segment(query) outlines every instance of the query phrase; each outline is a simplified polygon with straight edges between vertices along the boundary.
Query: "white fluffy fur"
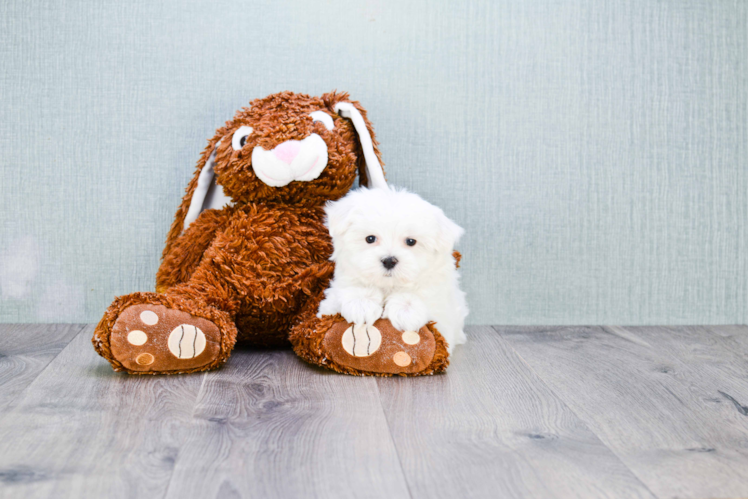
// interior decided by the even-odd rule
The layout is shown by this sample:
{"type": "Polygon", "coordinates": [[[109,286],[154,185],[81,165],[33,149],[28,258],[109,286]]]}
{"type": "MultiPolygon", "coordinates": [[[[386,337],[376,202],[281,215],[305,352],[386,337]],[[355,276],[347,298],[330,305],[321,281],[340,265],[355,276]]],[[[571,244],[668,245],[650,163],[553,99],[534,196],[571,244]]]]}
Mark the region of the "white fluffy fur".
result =
{"type": "Polygon", "coordinates": [[[446,216],[440,208],[430,204],[417,195],[402,189],[367,189],[363,188],[352,192],[337,202],[329,202],[325,208],[327,216],[327,226],[333,239],[334,251],[331,258],[336,264],[334,276],[319,309],[319,315],[341,314],[346,320],[355,324],[372,323],[381,317],[389,318],[394,327],[401,331],[418,330],[429,321],[436,321],[436,326],[451,348],[466,341],[463,327],[468,311],[464,293],[459,289],[459,276],[452,253],[456,243],[464,231],[446,216]],[[399,261],[394,268],[388,271],[381,262],[388,257],[394,257],[399,261]],[[371,235],[377,238],[373,244],[367,243],[366,238],[371,235]],[[416,240],[415,246],[408,246],[405,241],[410,238],[416,240]]]}

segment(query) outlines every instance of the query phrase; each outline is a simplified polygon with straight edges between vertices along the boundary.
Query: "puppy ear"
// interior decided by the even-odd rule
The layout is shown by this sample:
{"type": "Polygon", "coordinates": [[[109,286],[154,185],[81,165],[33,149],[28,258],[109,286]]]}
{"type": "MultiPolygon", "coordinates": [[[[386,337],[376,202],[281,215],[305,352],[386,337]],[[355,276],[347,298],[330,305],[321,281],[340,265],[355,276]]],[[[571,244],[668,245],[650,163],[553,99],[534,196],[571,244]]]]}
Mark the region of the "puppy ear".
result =
{"type": "Polygon", "coordinates": [[[328,201],[324,208],[326,215],[326,225],[333,239],[338,239],[345,233],[352,223],[352,215],[355,210],[356,204],[354,200],[355,193],[351,193],[337,201],[328,201]]]}
{"type": "Polygon", "coordinates": [[[441,253],[442,252],[451,252],[456,244],[464,233],[464,229],[447,217],[441,209],[437,208],[437,216],[438,234],[436,239],[436,243],[441,253]]]}
{"type": "Polygon", "coordinates": [[[381,157],[371,123],[367,119],[366,112],[358,102],[353,101],[349,102],[339,102],[335,104],[334,111],[342,116],[351,120],[358,136],[363,155],[363,160],[359,156],[358,164],[360,184],[367,187],[372,188],[388,189],[383,169],[381,163],[381,157]]]}

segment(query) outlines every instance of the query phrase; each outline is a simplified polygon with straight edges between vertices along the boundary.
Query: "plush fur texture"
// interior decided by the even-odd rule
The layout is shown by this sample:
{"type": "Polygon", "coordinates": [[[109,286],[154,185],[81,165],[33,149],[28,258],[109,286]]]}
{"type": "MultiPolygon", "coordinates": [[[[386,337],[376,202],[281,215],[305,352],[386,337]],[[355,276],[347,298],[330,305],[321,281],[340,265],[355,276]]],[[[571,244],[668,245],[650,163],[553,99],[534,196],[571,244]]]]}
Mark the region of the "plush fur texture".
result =
{"type": "Polygon", "coordinates": [[[398,331],[416,331],[432,320],[451,347],[466,342],[463,326],[468,310],[464,294],[459,287],[459,275],[453,253],[455,244],[463,233],[463,229],[446,217],[442,210],[406,190],[362,188],[326,205],[327,225],[333,238],[334,250],[332,258],[336,265],[333,279],[320,306],[319,316],[340,314],[348,321],[355,324],[372,324],[381,317],[388,319],[398,331]]]}
{"type": "MultiPolygon", "coordinates": [[[[221,352],[217,359],[202,369],[206,370],[213,369],[223,364],[228,358],[236,341],[236,328],[229,315],[213,308],[207,308],[186,299],[148,292],[137,292],[132,294],[119,297],[111,304],[95,329],[92,340],[94,347],[99,354],[110,361],[115,371],[127,371],[134,374],[154,374],[154,372],[132,372],[124,368],[119,360],[113,356],[110,343],[110,334],[119,314],[130,305],[145,304],[161,305],[183,311],[209,320],[218,326],[223,334],[221,341],[221,352]]],[[[176,370],[161,371],[160,373],[187,373],[195,370],[176,370]]]]}
{"type": "MultiPolygon", "coordinates": [[[[221,356],[208,365],[190,370],[174,369],[166,372],[194,371],[215,368],[227,359],[236,341],[259,346],[293,345],[295,351],[308,362],[346,373],[363,374],[329,362],[321,342],[336,317],[316,318],[317,309],[334,271],[334,265],[329,259],[332,253],[332,243],[325,223],[324,203],[343,197],[349,190],[358,174],[364,186],[367,180],[363,151],[352,123],[334,112],[336,102],[351,102],[359,111],[372,138],[375,155],[380,158],[376,140],[364,109],[344,93],[333,92],[319,97],[284,92],[254,101],[218,130],[204,151],[168,234],[161,265],[156,276],[156,293],[136,293],[116,298],[95,330],[93,344],[97,351],[110,361],[115,370],[124,370],[122,363],[111,354],[110,335],[118,316],[126,307],[137,304],[164,305],[216,323],[221,332],[221,356]],[[327,165],[315,180],[294,181],[282,186],[268,186],[253,171],[252,153],[256,146],[270,152],[285,141],[301,141],[316,133],[327,146],[327,165]],[[215,150],[215,181],[233,203],[221,209],[204,210],[184,231],[184,222],[201,172],[215,150]],[[252,130],[235,151],[235,134],[241,127],[252,130]],[[313,119],[311,114],[320,111],[329,115],[334,126],[328,131],[328,123],[313,119]]],[[[448,364],[444,339],[434,329],[438,353],[422,375],[442,371],[448,364]]]]}

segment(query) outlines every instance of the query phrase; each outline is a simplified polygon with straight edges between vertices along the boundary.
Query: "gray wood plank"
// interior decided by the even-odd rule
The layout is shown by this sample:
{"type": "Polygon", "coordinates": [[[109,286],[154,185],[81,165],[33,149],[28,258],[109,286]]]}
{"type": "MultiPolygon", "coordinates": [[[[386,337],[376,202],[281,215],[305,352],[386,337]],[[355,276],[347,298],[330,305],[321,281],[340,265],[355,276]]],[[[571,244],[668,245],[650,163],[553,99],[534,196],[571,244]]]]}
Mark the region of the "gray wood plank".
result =
{"type": "Polygon", "coordinates": [[[612,331],[624,330],[668,353],[678,362],[671,366],[663,366],[662,371],[679,380],[689,387],[693,394],[722,414],[722,418],[745,430],[748,423],[748,416],[743,409],[748,403],[748,326],[679,326],[671,327],[661,326],[657,327],[604,327],[612,331]]]}
{"type": "Polygon", "coordinates": [[[469,343],[457,348],[447,375],[411,379],[394,378],[377,380],[383,405],[411,492],[417,497],[651,497],[651,493],[635,476],[555,394],[527,366],[491,327],[471,327],[468,332],[469,343]]]}
{"type": "Polygon", "coordinates": [[[24,389],[31,383],[85,325],[79,324],[0,324],[0,415],[8,411],[24,389]]]}
{"type": "Polygon", "coordinates": [[[203,378],[202,374],[174,377],[130,376],[113,372],[107,363],[94,352],[90,342],[93,326],[89,326],[74,338],[67,346],[28,387],[12,410],[0,418],[0,497],[164,497],[179,448],[190,429],[190,416],[203,378]]]}
{"type": "Polygon", "coordinates": [[[711,389],[705,390],[706,371],[692,369],[672,353],[681,340],[673,340],[668,346],[657,338],[668,333],[661,329],[642,336],[630,329],[591,327],[495,327],[500,333],[533,369],[592,429],[656,495],[663,497],[745,497],[748,493],[748,419],[736,417],[711,389]]]}
{"type": "Polygon", "coordinates": [[[311,367],[288,351],[234,352],[230,364],[220,371],[208,373],[195,410],[196,428],[180,451],[168,493],[171,497],[410,497],[378,396],[375,380],[336,374],[311,367]]]}
{"type": "MultiPolygon", "coordinates": [[[[605,327],[612,331],[625,331],[666,352],[675,359],[675,363],[661,367],[662,372],[680,381],[687,387],[694,398],[700,400],[719,415],[725,431],[732,431],[739,443],[743,435],[748,436],[748,375],[748,326],[679,326],[671,327],[661,326],[657,327],[605,327]]],[[[737,448],[743,455],[748,454],[748,440],[744,437],[742,446],[737,448]]],[[[709,447],[710,453],[719,453],[725,450],[709,447]]]]}

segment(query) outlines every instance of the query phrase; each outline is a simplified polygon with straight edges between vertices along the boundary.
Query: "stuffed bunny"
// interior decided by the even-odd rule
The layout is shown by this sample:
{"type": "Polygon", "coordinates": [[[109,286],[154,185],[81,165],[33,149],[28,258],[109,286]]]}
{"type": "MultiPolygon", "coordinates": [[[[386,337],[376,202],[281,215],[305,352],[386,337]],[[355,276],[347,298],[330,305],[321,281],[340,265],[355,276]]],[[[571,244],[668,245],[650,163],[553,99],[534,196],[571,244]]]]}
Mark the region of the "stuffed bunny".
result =
{"type": "Polygon", "coordinates": [[[169,232],[156,280],[156,292],[139,292],[115,298],[95,330],[92,341],[97,352],[111,363],[114,370],[136,374],[185,373],[216,368],[227,360],[236,342],[258,346],[290,345],[305,361],[344,373],[375,375],[422,375],[443,371],[448,363],[447,344],[431,323],[420,329],[417,344],[403,343],[403,333],[394,329],[388,320],[381,319],[373,325],[354,327],[338,315],[317,317],[319,304],[333,274],[332,246],[324,218],[324,204],[347,194],[357,175],[364,186],[387,189],[375,135],[362,107],[345,93],[332,92],[317,98],[284,91],[252,102],[216,132],[204,151],[169,232]],[[357,337],[377,344],[375,349],[351,349],[357,337]]]}

